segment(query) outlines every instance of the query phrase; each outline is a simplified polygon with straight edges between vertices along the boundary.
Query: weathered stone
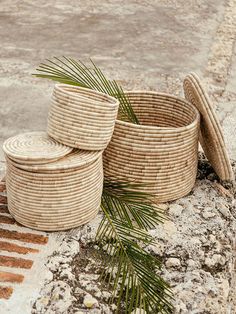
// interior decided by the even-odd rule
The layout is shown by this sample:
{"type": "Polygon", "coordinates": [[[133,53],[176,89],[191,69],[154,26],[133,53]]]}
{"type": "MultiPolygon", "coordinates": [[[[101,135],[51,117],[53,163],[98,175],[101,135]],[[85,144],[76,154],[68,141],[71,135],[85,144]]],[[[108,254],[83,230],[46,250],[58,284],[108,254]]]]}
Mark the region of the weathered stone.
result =
{"type": "Polygon", "coordinates": [[[173,216],[178,217],[180,216],[183,210],[183,207],[181,205],[177,204],[173,203],[175,204],[171,204],[169,208],[169,214],[173,216]]]}
{"type": "Polygon", "coordinates": [[[218,209],[223,216],[227,218],[231,216],[229,215],[231,215],[229,210],[227,206],[225,204],[221,204],[218,209]]]}
{"type": "Polygon", "coordinates": [[[98,302],[97,299],[96,299],[89,294],[86,294],[85,298],[84,296],[83,304],[88,308],[93,308],[98,306],[98,302]]]}
{"type": "Polygon", "coordinates": [[[208,219],[216,216],[216,214],[213,208],[209,207],[206,207],[202,212],[202,216],[206,219],[208,219]]]}
{"type": "Polygon", "coordinates": [[[179,268],[181,265],[181,263],[179,259],[177,258],[168,258],[166,262],[165,263],[166,267],[170,268],[169,267],[179,268]]]}
{"type": "Polygon", "coordinates": [[[207,257],[205,260],[205,264],[210,268],[211,268],[218,265],[224,265],[226,261],[225,262],[225,257],[219,254],[215,254],[211,257],[207,257]]]}

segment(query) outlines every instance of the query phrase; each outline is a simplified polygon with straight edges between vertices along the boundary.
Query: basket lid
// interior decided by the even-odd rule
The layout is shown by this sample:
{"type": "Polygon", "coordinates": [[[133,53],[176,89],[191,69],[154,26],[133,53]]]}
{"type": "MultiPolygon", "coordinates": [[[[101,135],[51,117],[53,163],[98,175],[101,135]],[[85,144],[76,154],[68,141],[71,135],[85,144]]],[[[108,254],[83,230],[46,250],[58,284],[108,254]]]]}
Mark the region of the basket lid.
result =
{"type": "Polygon", "coordinates": [[[225,144],[221,127],[212,104],[207,94],[202,85],[198,76],[194,73],[190,73],[184,80],[184,88],[185,98],[195,106],[199,111],[201,115],[200,131],[200,142],[205,153],[208,159],[218,176],[223,180],[234,180],[234,176],[227,150],[225,144]]]}
{"type": "Polygon", "coordinates": [[[3,145],[3,150],[8,157],[20,163],[27,164],[42,164],[57,160],[58,159],[63,157],[72,151],[73,148],[64,145],[56,141],[48,136],[46,132],[28,132],[10,138],[5,141],[3,145]]]}
{"type": "Polygon", "coordinates": [[[62,158],[58,159],[54,161],[43,164],[37,164],[33,165],[25,164],[17,164],[19,163],[13,161],[13,164],[17,167],[21,169],[33,172],[52,172],[61,170],[63,173],[63,170],[68,170],[77,168],[82,167],[89,164],[98,159],[100,155],[102,155],[103,151],[102,150],[98,151],[89,151],[74,149],[73,151],[62,158]]]}

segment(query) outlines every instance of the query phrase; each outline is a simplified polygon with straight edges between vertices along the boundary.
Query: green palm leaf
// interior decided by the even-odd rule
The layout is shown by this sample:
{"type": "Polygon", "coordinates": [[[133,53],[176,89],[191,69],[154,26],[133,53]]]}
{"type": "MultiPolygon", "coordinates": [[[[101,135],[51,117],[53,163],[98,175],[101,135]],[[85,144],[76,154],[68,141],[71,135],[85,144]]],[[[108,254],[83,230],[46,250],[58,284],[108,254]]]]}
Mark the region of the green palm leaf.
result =
{"type": "Polygon", "coordinates": [[[118,99],[120,103],[119,110],[119,118],[123,120],[131,122],[139,125],[138,119],[134,112],[130,103],[129,99],[124,92],[121,86],[118,85],[116,81],[107,79],[101,70],[95,64],[92,60],[90,60],[91,66],[89,67],[82,62],[64,56],[60,58],[56,57],[52,60],[46,59],[46,63],[41,63],[36,70],[40,73],[32,74],[37,77],[45,78],[62,83],[67,84],[78,86],[95,90],[105,93],[118,99]]]}
{"type": "Polygon", "coordinates": [[[172,295],[168,285],[157,273],[161,268],[161,262],[145,251],[143,247],[153,242],[152,238],[146,231],[139,228],[133,227],[123,218],[117,218],[110,214],[112,208],[108,208],[108,203],[102,199],[102,208],[104,213],[104,217],[97,232],[97,241],[101,249],[105,254],[103,278],[113,288],[113,302],[116,298],[117,310],[118,314],[122,309],[122,301],[126,302],[125,303],[124,313],[130,313],[136,308],[145,310],[147,314],[156,313],[172,313],[173,309],[171,302],[172,295]]]}
{"type": "Polygon", "coordinates": [[[126,219],[127,223],[133,227],[134,222],[137,226],[146,230],[153,228],[159,223],[163,222],[166,219],[162,210],[158,206],[154,205],[153,197],[146,193],[138,191],[140,184],[131,183],[123,182],[115,182],[106,180],[104,181],[103,198],[103,203],[106,207],[112,217],[118,217],[121,219],[126,219]]]}

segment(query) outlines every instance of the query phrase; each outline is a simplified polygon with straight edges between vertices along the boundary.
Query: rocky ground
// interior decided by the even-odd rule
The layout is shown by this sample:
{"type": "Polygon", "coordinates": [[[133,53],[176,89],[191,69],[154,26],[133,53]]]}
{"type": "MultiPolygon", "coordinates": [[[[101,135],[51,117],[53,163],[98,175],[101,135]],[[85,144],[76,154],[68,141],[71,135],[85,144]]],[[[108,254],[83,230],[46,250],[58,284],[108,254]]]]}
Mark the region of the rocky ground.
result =
{"type": "MultiPolygon", "coordinates": [[[[125,89],[148,89],[183,95],[182,84],[185,75],[191,71],[197,72],[205,83],[216,108],[225,136],[226,143],[232,159],[236,160],[236,143],[235,139],[236,127],[236,54],[235,50],[236,32],[236,0],[123,0],[119,1],[107,0],[70,0],[44,0],[38,1],[2,0],[0,4],[0,92],[1,96],[0,113],[0,145],[8,137],[21,132],[45,129],[53,83],[32,77],[38,64],[48,58],[65,55],[84,60],[90,57],[111,77],[119,81],[125,89]]],[[[157,245],[148,249],[163,260],[163,275],[170,283],[174,292],[176,313],[187,314],[234,314],[236,306],[233,257],[235,250],[235,192],[232,186],[218,182],[210,167],[202,160],[199,166],[199,178],[192,194],[165,206],[171,220],[151,231],[157,241],[157,245]]],[[[107,306],[111,294],[98,281],[99,260],[91,243],[94,237],[99,221],[99,217],[85,227],[67,232],[48,234],[49,242],[45,249],[44,255],[40,254],[35,258],[33,269],[25,274],[25,281],[20,285],[14,285],[14,293],[9,301],[0,301],[0,310],[5,314],[54,313],[58,314],[83,313],[108,313],[114,311],[115,305],[107,306]]],[[[0,150],[0,170],[4,165],[4,156],[0,150]]],[[[11,229],[21,232],[25,229],[15,225],[11,229]]]]}
{"type": "MultiPolygon", "coordinates": [[[[235,292],[234,255],[236,231],[236,203],[235,198],[236,190],[234,185],[225,183],[222,186],[202,154],[200,158],[197,184],[191,194],[179,200],[163,206],[169,216],[169,220],[150,232],[155,239],[157,244],[146,248],[163,262],[162,276],[170,283],[175,297],[174,301],[175,313],[188,314],[188,313],[211,314],[235,313],[235,292]]],[[[101,261],[94,247],[93,242],[100,217],[70,236],[65,236],[58,250],[51,255],[46,264],[52,275],[51,279],[46,283],[40,293],[40,297],[34,303],[32,314],[45,313],[71,314],[94,313],[113,313],[116,308],[115,304],[107,305],[112,292],[103,285],[99,279],[101,261]]],[[[236,167],[234,163],[234,169],[236,174],[236,167]]]]}

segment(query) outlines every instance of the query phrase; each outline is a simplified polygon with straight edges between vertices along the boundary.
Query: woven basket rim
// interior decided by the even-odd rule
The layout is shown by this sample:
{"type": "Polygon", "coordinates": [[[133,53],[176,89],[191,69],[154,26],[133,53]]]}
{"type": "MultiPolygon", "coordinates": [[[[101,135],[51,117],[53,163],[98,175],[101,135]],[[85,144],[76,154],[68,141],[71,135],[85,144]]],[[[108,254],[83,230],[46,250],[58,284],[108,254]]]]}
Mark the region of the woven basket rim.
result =
{"type": "MultiPolygon", "coordinates": [[[[107,94],[100,92],[96,90],[86,88],[78,86],[69,85],[67,84],[57,83],[56,85],[55,83],[55,88],[62,92],[70,97],[75,97],[77,98],[75,93],[67,91],[64,87],[69,88],[77,90],[82,90],[86,92],[86,93],[90,93],[96,95],[102,96],[108,100],[108,102],[101,102],[102,104],[106,104],[110,106],[116,107],[119,103],[118,99],[107,94]]],[[[88,99],[87,98],[87,97],[82,95],[76,94],[80,96],[79,97],[88,99]]],[[[101,101],[94,101],[98,103],[101,101]]]]}
{"type": "Polygon", "coordinates": [[[135,94],[158,95],[169,98],[174,99],[181,101],[189,106],[196,115],[194,120],[189,124],[187,126],[179,127],[163,127],[153,126],[147,125],[135,124],[131,122],[124,121],[117,119],[116,120],[116,124],[119,124],[125,126],[131,127],[135,129],[157,130],[165,130],[166,132],[176,130],[176,132],[180,132],[184,130],[189,128],[193,128],[197,125],[200,120],[200,115],[198,111],[195,106],[194,106],[188,101],[184,98],[165,93],[151,91],[139,90],[135,90],[133,91],[125,91],[125,95],[126,93],[129,97],[129,94],[135,94]]]}
{"type": "Polygon", "coordinates": [[[79,113],[81,112],[85,114],[89,112],[91,115],[94,111],[94,114],[101,115],[112,116],[116,114],[118,109],[119,103],[117,103],[115,107],[104,107],[97,105],[92,105],[95,103],[91,101],[86,104],[81,102],[76,101],[72,102],[73,101],[68,102],[64,97],[63,99],[55,96],[54,95],[51,99],[51,104],[57,105],[57,107],[66,109],[68,108],[72,112],[79,113]],[[93,112],[90,111],[94,110],[93,111],[93,112]]]}
{"type": "Polygon", "coordinates": [[[9,157],[6,158],[8,162],[9,162],[14,165],[14,167],[30,172],[47,171],[53,171],[53,170],[57,171],[62,170],[62,172],[67,170],[78,169],[89,165],[99,159],[103,152],[103,150],[99,151],[92,151],[92,152],[81,150],[72,150],[72,152],[61,158],[55,161],[40,165],[28,165],[22,164],[14,160],[13,160],[9,157]],[[72,163],[65,162],[68,158],[72,157],[71,156],[75,157],[73,160],[72,158],[72,163]],[[80,159],[79,155],[84,153],[84,152],[88,153],[80,159]],[[77,152],[78,154],[78,160],[76,163],[76,156],[77,152]]]}
{"type": "Polygon", "coordinates": [[[11,137],[4,141],[3,146],[3,150],[6,156],[10,156],[23,162],[34,162],[40,164],[41,162],[44,163],[47,161],[50,162],[50,160],[54,161],[63,157],[70,153],[72,150],[72,148],[68,146],[58,142],[47,134],[47,132],[43,131],[33,131],[21,133],[11,137]],[[16,145],[13,143],[17,143],[17,138],[26,138],[31,136],[36,138],[36,144],[37,142],[37,138],[41,136],[43,138],[48,138],[48,143],[55,143],[57,150],[54,152],[52,146],[48,146],[50,151],[51,152],[40,151],[40,155],[37,149],[35,149],[35,156],[33,153],[33,146],[28,150],[28,154],[26,157],[26,151],[23,155],[21,146],[19,150],[17,147],[18,146],[8,147],[10,145],[16,145]]]}
{"type": "Polygon", "coordinates": [[[93,136],[94,139],[98,138],[96,139],[100,140],[102,136],[103,137],[110,137],[113,130],[114,126],[110,126],[107,128],[102,129],[102,125],[97,126],[93,127],[94,126],[88,125],[87,127],[84,125],[78,124],[78,126],[70,125],[68,125],[66,120],[65,120],[63,125],[63,121],[57,122],[59,121],[49,117],[48,124],[52,127],[57,130],[59,130],[65,134],[71,134],[76,137],[77,137],[81,134],[82,135],[86,135],[86,137],[93,136]],[[89,131],[85,131],[88,129],[89,127],[89,131]]]}
{"type": "MultiPolygon", "coordinates": [[[[205,90],[197,74],[191,71],[185,78],[184,83],[184,88],[186,96],[187,94],[187,89],[185,86],[187,82],[191,84],[191,88],[193,88],[199,98],[202,108],[202,109],[206,113],[202,114],[205,118],[205,120],[208,120],[208,126],[211,131],[212,142],[214,146],[216,156],[218,156],[217,166],[214,160],[210,157],[210,159],[207,152],[206,154],[210,161],[210,162],[214,161],[212,165],[219,177],[224,180],[234,180],[234,174],[231,165],[227,150],[226,148],[222,129],[216,113],[213,108],[212,103],[207,92],[205,90]]],[[[209,144],[200,136],[200,141],[203,147],[203,149],[212,150],[212,147],[209,148],[209,144]]]]}
{"type": "Polygon", "coordinates": [[[47,133],[59,142],[74,148],[90,151],[103,150],[107,147],[109,143],[109,139],[106,139],[106,141],[101,139],[100,141],[94,140],[90,140],[90,142],[89,142],[84,139],[83,141],[81,140],[78,141],[78,139],[76,140],[69,139],[67,136],[59,134],[51,129],[48,124],[47,131],[47,133]]]}

